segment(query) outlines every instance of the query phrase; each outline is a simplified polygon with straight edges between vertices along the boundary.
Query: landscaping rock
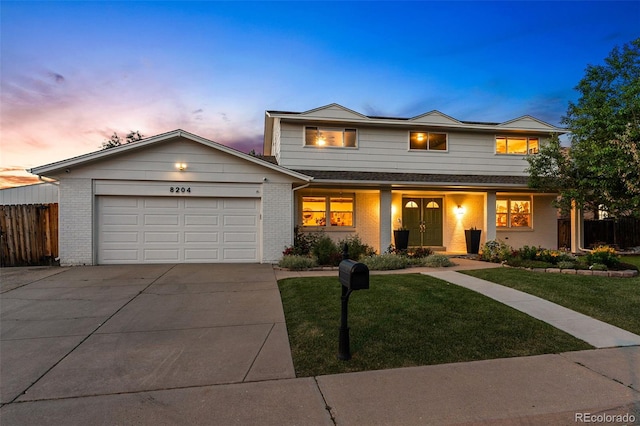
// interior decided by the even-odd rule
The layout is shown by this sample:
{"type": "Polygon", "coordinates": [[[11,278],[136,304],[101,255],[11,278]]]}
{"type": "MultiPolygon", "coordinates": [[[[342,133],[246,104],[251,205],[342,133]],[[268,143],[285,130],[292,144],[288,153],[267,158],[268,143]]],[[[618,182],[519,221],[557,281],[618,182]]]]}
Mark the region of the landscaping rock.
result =
{"type": "Polygon", "coordinates": [[[577,270],[576,273],[578,275],[593,275],[593,271],[591,270],[577,270]]]}
{"type": "Polygon", "coordinates": [[[576,270],[574,269],[561,269],[561,273],[564,274],[576,274],[576,270]]]}
{"type": "Polygon", "coordinates": [[[595,270],[591,273],[595,276],[599,276],[608,277],[609,275],[609,271],[603,271],[595,270]]]}
{"type": "Polygon", "coordinates": [[[561,271],[561,269],[557,268],[548,268],[547,267],[546,272],[551,273],[560,273],[561,271]]]}

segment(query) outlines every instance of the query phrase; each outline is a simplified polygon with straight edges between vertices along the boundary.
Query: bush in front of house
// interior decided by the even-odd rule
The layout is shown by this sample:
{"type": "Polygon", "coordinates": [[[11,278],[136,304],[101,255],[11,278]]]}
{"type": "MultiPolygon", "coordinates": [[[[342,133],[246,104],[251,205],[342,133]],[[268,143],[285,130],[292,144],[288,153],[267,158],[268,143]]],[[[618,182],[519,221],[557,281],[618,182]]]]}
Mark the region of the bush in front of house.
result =
{"type": "Polygon", "coordinates": [[[375,254],[375,250],[370,246],[362,242],[358,234],[353,235],[348,237],[343,240],[339,241],[338,246],[341,254],[345,244],[347,245],[349,258],[357,261],[363,257],[370,256],[375,254]]]}
{"type": "Polygon", "coordinates": [[[589,265],[600,264],[604,265],[608,268],[615,268],[620,262],[620,257],[616,253],[614,248],[604,245],[606,246],[600,246],[594,249],[586,255],[587,262],[589,265]]]}
{"type": "Polygon", "coordinates": [[[320,236],[311,250],[313,256],[317,259],[317,263],[320,265],[337,266],[342,259],[342,254],[337,245],[328,235],[321,235],[320,236]]]}
{"type": "Polygon", "coordinates": [[[409,259],[405,256],[401,256],[388,253],[384,253],[386,254],[367,256],[362,258],[361,261],[363,263],[371,270],[388,270],[403,269],[409,266],[409,259]]]}
{"type": "Polygon", "coordinates": [[[455,265],[448,256],[440,254],[432,254],[422,259],[423,266],[430,267],[449,267],[455,265]]]}
{"type": "Polygon", "coordinates": [[[512,257],[512,250],[510,246],[503,242],[499,240],[490,240],[485,243],[482,248],[480,258],[485,261],[497,263],[505,261],[512,257]]]}
{"type": "Polygon", "coordinates": [[[278,266],[280,267],[298,271],[308,269],[317,266],[316,260],[313,258],[308,256],[294,255],[286,255],[279,261],[278,266]]]}

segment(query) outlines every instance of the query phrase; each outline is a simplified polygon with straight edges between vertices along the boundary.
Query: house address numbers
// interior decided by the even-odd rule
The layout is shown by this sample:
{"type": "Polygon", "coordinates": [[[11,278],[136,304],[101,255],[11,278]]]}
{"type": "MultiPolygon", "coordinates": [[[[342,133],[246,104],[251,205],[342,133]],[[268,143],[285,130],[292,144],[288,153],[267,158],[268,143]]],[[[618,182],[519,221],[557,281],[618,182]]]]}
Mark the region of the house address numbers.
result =
{"type": "Polygon", "coordinates": [[[191,193],[191,188],[189,187],[183,187],[175,186],[171,186],[170,189],[170,193],[178,195],[178,194],[183,193],[191,193]]]}

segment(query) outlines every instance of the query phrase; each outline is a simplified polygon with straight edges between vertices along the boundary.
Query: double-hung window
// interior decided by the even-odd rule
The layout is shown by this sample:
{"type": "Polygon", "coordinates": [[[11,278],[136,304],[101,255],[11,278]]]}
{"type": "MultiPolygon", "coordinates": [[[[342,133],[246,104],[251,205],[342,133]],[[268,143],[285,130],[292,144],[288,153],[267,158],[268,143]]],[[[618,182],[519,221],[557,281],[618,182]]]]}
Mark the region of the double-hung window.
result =
{"type": "Polygon", "coordinates": [[[447,151],[447,134],[445,133],[424,132],[416,131],[411,131],[409,137],[409,146],[410,150],[447,151]]]}
{"type": "Polygon", "coordinates": [[[532,203],[530,197],[524,197],[520,198],[512,198],[498,199],[496,202],[496,226],[498,229],[511,228],[531,228],[532,203]]]}
{"type": "Polygon", "coordinates": [[[540,144],[539,138],[533,137],[516,136],[512,137],[496,136],[496,154],[513,154],[517,155],[536,154],[539,152],[540,144]]]}
{"type": "Polygon", "coordinates": [[[341,195],[339,196],[302,196],[302,225],[305,227],[319,227],[317,226],[332,227],[346,226],[350,227],[354,226],[354,198],[352,195],[346,196],[341,195]]]}
{"type": "Polygon", "coordinates": [[[311,127],[307,126],[305,129],[305,146],[324,147],[357,148],[357,130],[352,128],[339,128],[317,127],[311,127]]]}

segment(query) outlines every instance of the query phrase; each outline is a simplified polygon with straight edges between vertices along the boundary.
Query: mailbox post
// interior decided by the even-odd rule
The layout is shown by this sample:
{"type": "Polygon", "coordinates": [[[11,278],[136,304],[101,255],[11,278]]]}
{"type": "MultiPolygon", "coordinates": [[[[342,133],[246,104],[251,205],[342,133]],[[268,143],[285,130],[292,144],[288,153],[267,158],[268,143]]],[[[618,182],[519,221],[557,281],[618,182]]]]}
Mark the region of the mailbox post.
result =
{"type": "Polygon", "coordinates": [[[367,266],[361,263],[348,259],[348,245],[344,244],[343,259],[339,265],[339,279],[342,286],[341,305],[341,323],[339,337],[339,348],[338,359],[347,361],[351,359],[348,320],[348,305],[349,297],[354,290],[369,289],[369,270],[367,266]]]}

